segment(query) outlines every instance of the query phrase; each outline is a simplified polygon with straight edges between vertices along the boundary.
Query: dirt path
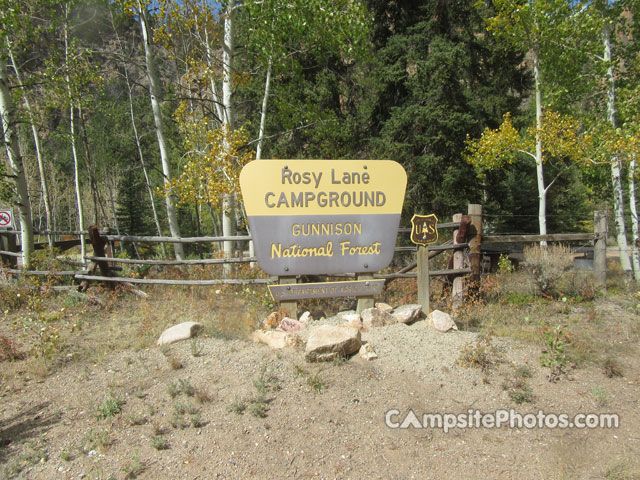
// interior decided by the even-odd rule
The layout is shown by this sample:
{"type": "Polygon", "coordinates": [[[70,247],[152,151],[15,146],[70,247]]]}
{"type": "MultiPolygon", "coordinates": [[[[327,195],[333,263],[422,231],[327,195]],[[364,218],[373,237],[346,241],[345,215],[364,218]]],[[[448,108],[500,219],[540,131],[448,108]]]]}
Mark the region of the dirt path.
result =
{"type": "Polygon", "coordinates": [[[409,326],[400,324],[377,328],[362,337],[376,348],[379,358],[368,362],[356,356],[343,363],[316,365],[305,363],[302,350],[277,351],[247,341],[210,338],[199,340],[200,356],[193,356],[190,342],[173,345],[169,354],[183,362],[183,368],[173,369],[159,348],[111,354],[100,364],[69,363],[41,381],[24,376],[2,385],[2,413],[0,417],[0,461],[8,477],[41,479],[118,478],[195,479],[224,478],[374,478],[389,479],[460,478],[527,479],[582,478],[637,478],[640,453],[640,374],[637,345],[620,360],[625,377],[607,378],[599,367],[580,368],[557,383],[550,383],[539,361],[539,350],[510,341],[494,340],[503,361],[486,372],[456,365],[463,345],[477,340],[477,335],[465,332],[438,333],[421,321],[409,326]],[[385,423],[386,411],[399,410],[391,419],[400,423],[407,412],[467,414],[468,410],[486,412],[512,408],[521,413],[618,413],[621,422],[618,429],[457,428],[445,434],[440,428],[389,428],[385,423]],[[502,386],[516,368],[524,366],[533,375],[527,381],[533,395],[532,403],[516,404],[502,386]],[[261,377],[266,388],[266,417],[252,416],[249,399],[258,395],[254,380],[261,377]],[[113,399],[122,399],[121,413],[99,420],[96,414],[110,392],[113,399]],[[232,412],[244,404],[249,409],[241,414],[232,412]],[[187,384],[197,389],[197,395],[189,396],[187,384]],[[182,417],[186,427],[171,427],[182,417]],[[168,449],[156,449],[159,445],[166,441],[168,449]]]}

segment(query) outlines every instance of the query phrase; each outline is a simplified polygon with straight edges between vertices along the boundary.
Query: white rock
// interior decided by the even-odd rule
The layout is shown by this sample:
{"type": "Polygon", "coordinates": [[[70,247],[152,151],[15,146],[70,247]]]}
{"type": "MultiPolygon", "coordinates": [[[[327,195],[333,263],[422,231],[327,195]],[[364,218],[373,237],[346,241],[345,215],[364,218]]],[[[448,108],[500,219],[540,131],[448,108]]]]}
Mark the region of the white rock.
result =
{"type": "Polygon", "coordinates": [[[375,304],[375,308],[377,308],[382,311],[387,313],[391,313],[393,311],[393,307],[390,305],[386,303],[380,302],[376,303],[375,304]]]}
{"type": "Polygon", "coordinates": [[[430,326],[431,326],[437,330],[444,332],[451,330],[459,330],[455,323],[452,319],[450,315],[444,312],[438,310],[434,310],[428,315],[427,320],[430,326]]]}
{"type": "Polygon", "coordinates": [[[362,345],[359,351],[359,356],[367,360],[372,360],[378,357],[375,351],[371,345],[371,344],[367,343],[362,345]]]}
{"type": "Polygon", "coordinates": [[[359,314],[353,314],[348,316],[350,317],[344,322],[343,326],[352,327],[354,327],[360,329],[363,327],[362,321],[359,314]]]}
{"type": "Polygon", "coordinates": [[[396,322],[396,321],[391,314],[382,311],[376,308],[364,309],[361,314],[363,326],[368,329],[375,327],[378,327],[391,324],[396,322]]]}
{"type": "Polygon", "coordinates": [[[345,311],[337,312],[336,317],[341,320],[345,320],[346,317],[353,315],[357,315],[358,314],[354,311],[356,310],[347,310],[345,311]]]}
{"type": "Polygon", "coordinates": [[[196,335],[202,328],[202,324],[195,322],[183,322],[183,323],[176,325],[165,330],[160,336],[157,341],[158,346],[169,344],[182,340],[188,339],[196,335]]]}
{"type": "Polygon", "coordinates": [[[306,311],[300,316],[299,321],[303,324],[307,324],[312,321],[314,320],[311,314],[311,312],[307,311],[306,311]]]}
{"type": "Polygon", "coordinates": [[[274,349],[281,349],[291,345],[293,343],[291,334],[283,331],[273,330],[255,330],[250,338],[255,342],[260,342],[265,344],[274,349]]]}
{"type": "Polygon", "coordinates": [[[311,327],[309,338],[307,342],[305,353],[305,358],[309,361],[330,361],[339,355],[346,356],[357,352],[361,346],[361,337],[359,329],[354,327],[323,325],[311,327]]]}
{"type": "Polygon", "coordinates": [[[396,321],[400,323],[409,323],[413,321],[418,319],[422,310],[422,306],[417,304],[408,304],[400,306],[394,310],[392,314],[396,321]]]}

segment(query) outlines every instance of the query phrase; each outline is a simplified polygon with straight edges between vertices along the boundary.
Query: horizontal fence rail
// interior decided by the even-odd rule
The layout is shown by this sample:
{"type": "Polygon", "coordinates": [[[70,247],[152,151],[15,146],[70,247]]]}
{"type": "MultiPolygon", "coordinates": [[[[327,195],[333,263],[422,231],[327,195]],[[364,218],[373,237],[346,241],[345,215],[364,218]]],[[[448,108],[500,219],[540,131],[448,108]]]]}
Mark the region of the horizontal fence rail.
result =
{"type": "Polygon", "coordinates": [[[591,241],[596,240],[599,238],[597,234],[593,233],[574,233],[570,234],[558,234],[536,235],[483,235],[482,240],[483,243],[493,244],[506,243],[535,243],[544,241],[551,242],[591,241]]]}
{"type": "MultiPolygon", "coordinates": [[[[595,232],[549,234],[545,235],[527,234],[482,234],[482,205],[469,205],[468,215],[456,214],[451,222],[437,223],[437,230],[454,230],[451,237],[439,244],[421,248],[415,245],[398,245],[393,251],[416,253],[417,261],[407,265],[395,272],[370,274],[369,278],[384,279],[386,284],[395,279],[417,279],[419,292],[424,281],[428,292],[428,277],[444,277],[445,283],[453,283],[452,296],[455,289],[462,292],[461,277],[471,275],[471,282],[476,290],[480,279],[482,257],[492,258],[492,265],[501,251],[506,251],[502,246],[492,251],[491,246],[496,245],[547,242],[594,242],[600,273],[598,284],[604,286],[602,271],[606,274],[602,259],[606,250],[605,242],[607,235],[606,224],[601,221],[604,215],[596,212],[595,232]],[[429,270],[427,261],[445,252],[452,252],[448,270],[429,270]]],[[[223,265],[257,263],[257,257],[212,258],[180,260],[166,259],[134,259],[114,257],[112,251],[102,248],[108,243],[116,242],[185,244],[235,242],[248,242],[253,240],[250,235],[189,237],[114,235],[107,230],[97,236],[97,227],[91,227],[90,231],[70,230],[52,230],[34,231],[35,235],[93,236],[94,255],[85,255],[84,260],[90,262],[88,267],[76,270],[22,270],[15,267],[3,268],[4,273],[43,276],[70,276],[85,289],[89,282],[160,285],[264,285],[282,280],[277,277],[242,279],[225,278],[194,280],[119,277],[114,273],[123,269],[112,264],[155,266],[223,265]],[[95,274],[99,266],[101,275],[95,274]],[[98,250],[95,242],[102,245],[98,250]]],[[[19,252],[7,250],[16,248],[15,243],[0,250],[0,254],[8,261],[16,265],[14,258],[22,257],[19,252]]],[[[328,278],[364,278],[362,273],[355,272],[321,276],[328,278]]],[[[0,234],[20,236],[19,230],[3,230],[0,234]]],[[[400,227],[397,233],[404,234],[413,232],[411,227],[400,227]]]]}
{"type": "Polygon", "coordinates": [[[87,260],[130,264],[145,265],[158,265],[169,266],[192,265],[224,264],[241,263],[249,263],[258,261],[255,257],[230,258],[210,259],[178,260],[157,260],[127,259],[115,257],[107,257],[85,256],[87,260]]]}

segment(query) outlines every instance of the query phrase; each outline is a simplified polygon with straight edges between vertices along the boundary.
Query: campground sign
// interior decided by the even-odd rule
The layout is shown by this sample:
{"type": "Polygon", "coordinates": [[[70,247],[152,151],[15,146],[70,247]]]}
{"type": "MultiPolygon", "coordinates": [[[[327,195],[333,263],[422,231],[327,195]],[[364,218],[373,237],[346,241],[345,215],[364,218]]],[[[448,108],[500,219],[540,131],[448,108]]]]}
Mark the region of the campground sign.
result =
{"type": "Polygon", "coordinates": [[[332,274],[352,272],[375,272],[384,268],[392,261],[407,181],[406,173],[400,164],[385,160],[262,160],[248,163],[241,172],[240,182],[250,230],[255,243],[255,254],[262,269],[268,274],[282,276],[305,274],[332,274]]]}

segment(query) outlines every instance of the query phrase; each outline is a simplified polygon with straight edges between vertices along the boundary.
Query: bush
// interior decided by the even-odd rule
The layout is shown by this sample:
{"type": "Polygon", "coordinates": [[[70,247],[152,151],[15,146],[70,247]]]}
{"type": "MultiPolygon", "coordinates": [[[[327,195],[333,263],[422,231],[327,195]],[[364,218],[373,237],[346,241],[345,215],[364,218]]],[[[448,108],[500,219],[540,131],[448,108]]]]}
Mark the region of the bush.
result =
{"type": "Polygon", "coordinates": [[[562,245],[556,245],[545,247],[541,247],[537,244],[530,247],[525,247],[524,252],[524,260],[523,265],[525,272],[529,275],[538,291],[544,295],[553,296],[557,296],[561,293],[560,289],[560,285],[568,270],[573,266],[573,259],[569,247],[562,245]]]}

